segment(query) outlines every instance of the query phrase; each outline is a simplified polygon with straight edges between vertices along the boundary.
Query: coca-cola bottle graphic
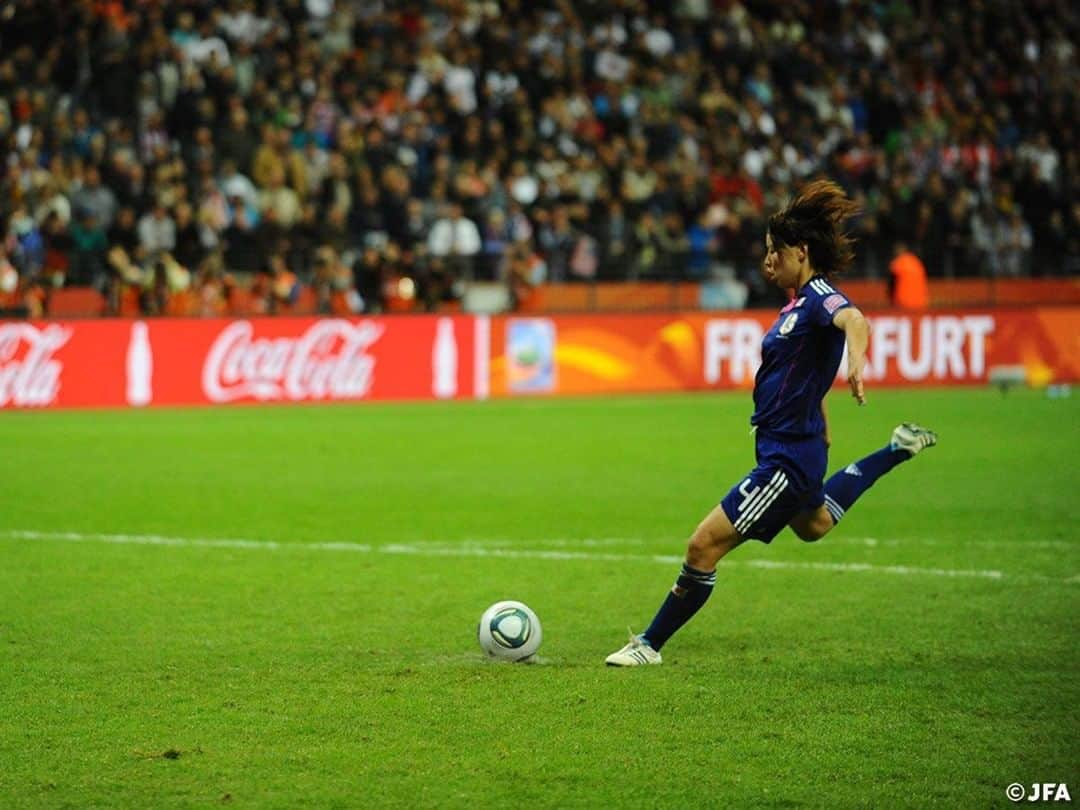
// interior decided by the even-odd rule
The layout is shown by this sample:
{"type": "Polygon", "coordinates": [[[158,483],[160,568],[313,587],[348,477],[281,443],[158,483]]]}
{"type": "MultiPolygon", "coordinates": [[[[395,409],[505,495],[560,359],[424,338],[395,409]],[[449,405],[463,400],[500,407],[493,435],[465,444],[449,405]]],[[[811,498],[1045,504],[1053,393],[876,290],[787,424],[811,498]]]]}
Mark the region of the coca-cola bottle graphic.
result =
{"type": "Polygon", "coordinates": [[[440,318],[437,324],[435,338],[432,351],[432,389],[434,396],[440,399],[453,398],[457,392],[457,345],[454,329],[454,324],[452,318],[440,318]]]}
{"type": "Polygon", "coordinates": [[[152,399],[152,386],[153,360],[147,324],[138,320],[132,326],[126,361],[126,398],[129,405],[137,407],[148,405],[152,399]]]}

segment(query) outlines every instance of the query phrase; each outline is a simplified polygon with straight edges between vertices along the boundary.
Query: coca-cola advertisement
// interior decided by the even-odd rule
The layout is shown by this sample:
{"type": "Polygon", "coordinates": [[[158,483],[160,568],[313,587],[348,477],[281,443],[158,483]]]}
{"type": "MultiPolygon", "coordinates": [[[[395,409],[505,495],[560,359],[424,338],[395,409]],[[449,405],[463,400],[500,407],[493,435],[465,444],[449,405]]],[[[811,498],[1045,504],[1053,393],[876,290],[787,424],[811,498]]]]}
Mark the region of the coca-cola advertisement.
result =
{"type": "Polygon", "coordinates": [[[230,324],[217,336],[204,361],[201,376],[203,393],[211,402],[220,403],[252,398],[257,400],[362,399],[368,394],[373,383],[376,363],[372,348],[383,335],[384,327],[372,321],[353,323],[337,320],[327,320],[310,325],[299,337],[255,337],[255,326],[249,321],[240,321],[230,324]]]}
{"type": "Polygon", "coordinates": [[[471,398],[476,394],[477,358],[486,384],[487,347],[477,352],[474,317],[449,316],[351,319],[296,318],[237,320],[74,321],[65,323],[0,322],[0,408],[136,406],[277,402],[308,402],[471,398]]]}

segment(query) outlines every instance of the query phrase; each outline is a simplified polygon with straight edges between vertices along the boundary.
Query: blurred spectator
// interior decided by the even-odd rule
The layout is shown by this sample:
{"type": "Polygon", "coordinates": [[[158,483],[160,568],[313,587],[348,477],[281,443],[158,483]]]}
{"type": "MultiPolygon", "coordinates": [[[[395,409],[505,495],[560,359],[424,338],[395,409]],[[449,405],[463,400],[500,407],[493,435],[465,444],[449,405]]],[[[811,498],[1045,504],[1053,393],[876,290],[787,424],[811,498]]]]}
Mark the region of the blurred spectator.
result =
{"type": "Polygon", "coordinates": [[[508,253],[508,260],[503,278],[509,288],[511,304],[514,309],[522,309],[531,307],[536,301],[535,289],[548,280],[548,269],[542,256],[522,241],[512,247],[508,253]]]}
{"type": "Polygon", "coordinates": [[[171,252],[176,248],[176,225],[163,203],[159,202],[152,209],[140,218],[137,228],[140,246],[151,261],[156,261],[162,253],[171,252]]]}
{"type": "Polygon", "coordinates": [[[232,220],[223,232],[224,258],[228,268],[240,272],[253,273],[259,269],[260,261],[260,253],[250,212],[239,198],[233,198],[232,220]]]}
{"type": "Polygon", "coordinates": [[[428,251],[432,257],[440,260],[454,278],[472,279],[473,275],[474,258],[481,252],[482,242],[478,228],[472,220],[464,216],[462,204],[453,201],[448,207],[445,216],[435,221],[431,229],[428,241],[428,251]]]}
{"type": "Polygon", "coordinates": [[[249,115],[245,107],[239,103],[231,107],[227,125],[215,136],[217,155],[224,165],[230,166],[234,173],[247,169],[251,166],[257,146],[257,141],[252,132],[249,121],[249,115]]]}
{"type": "Polygon", "coordinates": [[[186,202],[182,202],[174,208],[175,246],[171,252],[180,265],[192,272],[196,271],[210,246],[210,241],[205,233],[205,228],[195,221],[191,205],[186,202]]]}
{"type": "Polygon", "coordinates": [[[633,237],[636,248],[630,274],[632,280],[655,278],[660,266],[660,242],[659,227],[654,216],[646,211],[637,220],[634,226],[633,237]]]}
{"type": "Polygon", "coordinates": [[[234,281],[226,271],[221,253],[216,251],[207,255],[198,268],[197,276],[194,281],[194,285],[198,291],[198,300],[195,314],[205,317],[219,317],[227,313],[229,298],[233,291],[234,281]]]}
{"type": "Polygon", "coordinates": [[[346,209],[342,206],[333,206],[327,211],[325,220],[317,231],[318,239],[321,243],[329,246],[339,253],[346,251],[356,240],[349,230],[346,209]]]}
{"type": "Polygon", "coordinates": [[[625,213],[624,206],[618,198],[612,198],[599,216],[595,228],[597,233],[601,267],[601,276],[608,280],[622,278],[629,275],[627,267],[633,254],[633,228],[625,213]]]}
{"type": "Polygon", "coordinates": [[[299,279],[290,271],[283,255],[275,253],[268,257],[265,268],[256,275],[252,288],[252,294],[256,300],[256,312],[268,314],[275,314],[289,309],[298,299],[300,292],[299,279]]]}
{"type": "Polygon", "coordinates": [[[400,279],[387,279],[387,271],[380,251],[374,247],[367,247],[362,251],[353,268],[353,285],[364,304],[365,311],[376,313],[384,311],[386,307],[386,298],[391,286],[397,283],[400,279]]]}
{"type": "Polygon", "coordinates": [[[1039,237],[1033,239],[1032,263],[1036,274],[1041,275],[1057,275],[1071,273],[1067,268],[1068,260],[1069,238],[1066,232],[1065,222],[1061,212],[1056,210],[1051,213],[1045,228],[1039,237]]]}
{"type": "Polygon", "coordinates": [[[998,251],[998,240],[997,215],[989,201],[984,201],[976,207],[971,216],[971,237],[972,251],[977,263],[980,273],[984,275],[997,276],[1001,273],[1001,256],[998,251]]]}
{"type": "Polygon", "coordinates": [[[92,286],[103,291],[107,285],[107,273],[104,259],[108,244],[106,234],[99,221],[92,211],[86,209],[72,225],[71,232],[73,246],[68,279],[70,284],[92,286]]]}
{"type": "Polygon", "coordinates": [[[538,245],[546,257],[549,280],[553,282],[564,282],[570,279],[570,266],[571,256],[579,234],[571,223],[567,206],[556,205],[549,215],[543,214],[538,234],[538,245]]]}
{"type": "Polygon", "coordinates": [[[231,159],[222,160],[219,185],[221,192],[228,198],[241,200],[246,208],[256,208],[259,204],[259,194],[254,184],[237,166],[245,165],[231,159]]]}
{"type": "Polygon", "coordinates": [[[43,223],[41,228],[45,251],[43,274],[43,279],[48,286],[55,287],[63,286],[68,273],[73,242],[68,230],[60,215],[57,211],[50,211],[43,223]]]}
{"type": "Polygon", "coordinates": [[[658,277],[664,280],[676,280],[681,278],[687,265],[687,259],[691,250],[691,244],[682,217],[676,212],[672,211],[665,216],[657,232],[657,241],[659,249],[659,259],[657,269],[658,277]]]}
{"type": "Polygon", "coordinates": [[[362,312],[366,303],[356,290],[353,272],[340,258],[332,248],[324,247],[317,250],[314,258],[315,278],[314,283],[318,304],[318,311],[322,313],[331,313],[337,315],[347,315],[362,312]]]}
{"type": "Polygon", "coordinates": [[[299,218],[300,212],[300,199],[296,192],[285,183],[285,172],[283,168],[275,168],[271,173],[267,187],[260,195],[259,206],[265,214],[271,211],[275,212],[275,219],[286,229],[291,228],[299,218]]]}
{"type": "Polygon", "coordinates": [[[109,245],[114,248],[120,247],[130,256],[135,257],[143,251],[142,241],[139,232],[135,209],[129,206],[123,206],[119,210],[115,220],[107,232],[109,245]]]}
{"type": "Polygon", "coordinates": [[[943,273],[948,277],[974,275],[980,271],[973,261],[973,234],[967,194],[960,194],[950,200],[946,208],[942,225],[944,233],[943,273]]]}
{"type": "Polygon", "coordinates": [[[108,311],[113,314],[131,314],[131,310],[142,310],[145,291],[152,278],[152,273],[147,273],[134,257],[117,244],[108,250],[106,261],[111,272],[103,291],[106,296],[108,311]]]}
{"type": "Polygon", "coordinates": [[[20,287],[20,279],[18,271],[8,258],[4,249],[0,247],[0,310],[14,310],[19,304],[18,292],[20,287]]]}
{"type": "Polygon", "coordinates": [[[45,243],[38,226],[25,207],[20,206],[12,213],[9,223],[8,243],[10,247],[10,258],[22,277],[29,278],[36,278],[44,266],[45,258],[45,243]]]}
{"type": "Polygon", "coordinates": [[[83,181],[72,196],[72,205],[76,210],[92,215],[98,225],[106,230],[111,225],[117,209],[117,202],[115,193],[101,183],[101,175],[97,166],[91,165],[86,169],[83,181]]]}
{"type": "Polygon", "coordinates": [[[692,278],[701,279],[708,275],[718,246],[717,230],[713,227],[707,210],[702,210],[689,230],[688,235],[688,257],[686,267],[687,271],[692,278]]]}
{"type": "Polygon", "coordinates": [[[538,273],[537,268],[533,263],[534,257],[524,245],[515,245],[509,252],[506,273],[506,279],[510,294],[511,308],[517,310],[528,308],[532,301],[535,287],[543,281],[543,273],[538,273]]]}
{"type": "Polygon", "coordinates": [[[477,278],[483,280],[494,280],[502,275],[506,255],[512,244],[512,228],[503,210],[499,208],[493,208],[487,214],[483,227],[481,257],[477,271],[477,278]]]}
{"type": "Polygon", "coordinates": [[[995,238],[995,248],[999,255],[1001,272],[1005,275],[1015,277],[1028,273],[1028,263],[1032,245],[1032,236],[1031,229],[1017,211],[1002,215],[998,220],[995,238]]]}
{"type": "Polygon", "coordinates": [[[55,214],[59,225],[65,228],[69,225],[72,214],[71,204],[66,195],[60,191],[59,183],[50,175],[49,179],[43,182],[34,211],[35,218],[40,224],[51,214],[55,214]]]}

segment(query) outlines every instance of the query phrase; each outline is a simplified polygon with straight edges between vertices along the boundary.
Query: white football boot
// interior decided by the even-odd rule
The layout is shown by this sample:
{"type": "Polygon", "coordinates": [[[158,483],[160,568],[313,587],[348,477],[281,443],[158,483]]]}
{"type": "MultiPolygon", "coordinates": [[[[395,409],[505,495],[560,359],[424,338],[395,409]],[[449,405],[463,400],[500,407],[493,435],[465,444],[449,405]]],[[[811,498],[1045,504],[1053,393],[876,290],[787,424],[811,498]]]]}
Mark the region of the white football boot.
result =
{"type": "Polygon", "coordinates": [[[625,667],[646,665],[661,664],[662,660],[661,654],[650,646],[638,636],[632,635],[629,641],[624,647],[608,656],[604,662],[609,666],[625,667]]]}
{"type": "Polygon", "coordinates": [[[913,457],[924,449],[936,445],[937,441],[937,433],[914,423],[903,423],[894,429],[891,438],[890,445],[891,449],[902,449],[907,451],[913,457]]]}

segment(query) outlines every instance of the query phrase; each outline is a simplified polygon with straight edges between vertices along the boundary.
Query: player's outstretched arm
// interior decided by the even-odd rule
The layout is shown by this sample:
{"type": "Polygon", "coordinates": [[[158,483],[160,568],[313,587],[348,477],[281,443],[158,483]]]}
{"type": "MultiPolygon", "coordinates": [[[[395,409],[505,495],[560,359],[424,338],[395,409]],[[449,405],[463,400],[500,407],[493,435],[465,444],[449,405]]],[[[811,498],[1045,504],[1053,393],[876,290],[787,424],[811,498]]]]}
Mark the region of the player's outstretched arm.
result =
{"type": "Polygon", "coordinates": [[[866,403],[862,375],[871,327],[861,311],[854,307],[848,307],[839,311],[833,320],[834,325],[845,332],[848,358],[848,375],[847,379],[853,395],[861,406],[866,403]]]}

